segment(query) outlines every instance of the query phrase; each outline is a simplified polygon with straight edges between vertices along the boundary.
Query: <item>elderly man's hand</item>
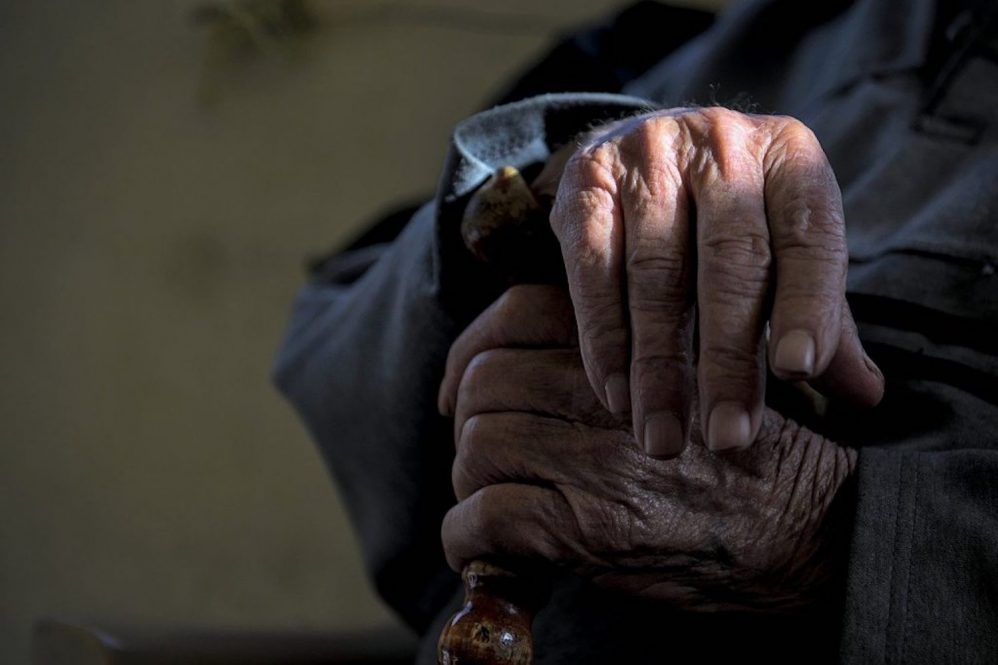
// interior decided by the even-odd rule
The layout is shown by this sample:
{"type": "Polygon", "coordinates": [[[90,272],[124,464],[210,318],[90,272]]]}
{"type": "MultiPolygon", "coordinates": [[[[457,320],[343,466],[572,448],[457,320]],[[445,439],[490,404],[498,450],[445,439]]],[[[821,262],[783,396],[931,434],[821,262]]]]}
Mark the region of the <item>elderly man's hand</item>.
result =
{"type": "Polygon", "coordinates": [[[696,610],[735,609],[771,610],[799,606],[819,597],[839,568],[839,512],[829,510],[855,465],[855,452],[824,439],[769,409],[764,409],[759,433],[752,448],[717,455],[704,448],[693,411],[692,444],[675,460],[656,460],[645,455],[633,438],[629,421],[604,410],[590,390],[577,348],[572,347],[574,324],[569,296],[557,287],[519,285],[489,309],[457,340],[449,356],[446,385],[454,384],[453,375],[462,376],[456,398],[457,454],[452,473],[458,503],[444,519],[443,539],[448,560],[457,571],[473,559],[533,559],[558,563],[602,586],[696,610]]]}
{"type": "Polygon", "coordinates": [[[770,324],[769,365],[782,379],[815,381],[817,389],[863,406],[878,403],[883,389],[881,375],[862,350],[844,297],[847,255],[841,197],[835,177],[812,131],[790,117],[747,115],[720,108],[662,110],[622,121],[591,133],[565,165],[550,222],[561,244],[579,331],[580,348],[588,380],[603,405],[616,415],[631,412],[635,436],[651,456],[675,456],[688,441],[695,318],[699,342],[698,374],[699,402],[709,448],[745,447],[757,439],[764,420],[763,402],[766,361],[765,327],[770,324]]]}

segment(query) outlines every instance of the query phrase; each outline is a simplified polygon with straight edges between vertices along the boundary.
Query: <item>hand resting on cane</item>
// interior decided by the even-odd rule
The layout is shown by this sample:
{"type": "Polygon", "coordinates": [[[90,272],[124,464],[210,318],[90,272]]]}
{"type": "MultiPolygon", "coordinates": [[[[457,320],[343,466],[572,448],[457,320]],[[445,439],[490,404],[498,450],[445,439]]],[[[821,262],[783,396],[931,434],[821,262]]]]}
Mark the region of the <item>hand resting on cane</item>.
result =
{"type": "Polygon", "coordinates": [[[575,321],[567,292],[557,286],[515,286],[477,319],[452,346],[447,372],[456,388],[454,487],[459,502],[444,519],[443,538],[448,560],[457,571],[473,559],[550,561],[599,585],[692,610],[782,610],[809,604],[822,597],[843,570],[841,536],[848,523],[844,489],[855,467],[856,454],[765,408],[758,436],[749,448],[717,455],[705,448],[694,403],[691,446],[673,460],[656,460],[645,455],[633,436],[630,419],[609,413],[592,394],[575,340],[575,321]]]}

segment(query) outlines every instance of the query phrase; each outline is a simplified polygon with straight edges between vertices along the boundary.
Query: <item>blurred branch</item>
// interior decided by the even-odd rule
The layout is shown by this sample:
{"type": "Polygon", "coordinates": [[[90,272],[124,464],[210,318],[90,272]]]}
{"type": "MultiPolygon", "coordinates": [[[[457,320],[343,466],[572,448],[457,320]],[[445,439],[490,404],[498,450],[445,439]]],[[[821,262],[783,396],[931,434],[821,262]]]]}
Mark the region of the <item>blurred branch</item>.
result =
{"type": "Polygon", "coordinates": [[[195,24],[206,26],[211,32],[213,41],[234,53],[263,52],[272,51],[308,32],[315,24],[315,19],[304,0],[213,0],[197,5],[190,15],[195,24]]]}

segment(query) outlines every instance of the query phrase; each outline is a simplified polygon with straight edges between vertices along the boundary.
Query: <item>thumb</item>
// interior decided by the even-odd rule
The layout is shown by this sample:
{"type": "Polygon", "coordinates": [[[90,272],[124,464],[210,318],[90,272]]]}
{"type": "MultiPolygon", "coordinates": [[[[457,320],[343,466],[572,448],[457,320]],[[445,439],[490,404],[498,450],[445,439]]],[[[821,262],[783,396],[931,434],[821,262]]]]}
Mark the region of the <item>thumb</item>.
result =
{"type": "Polygon", "coordinates": [[[864,351],[854,319],[847,303],[843,309],[842,328],[836,352],[825,372],[809,382],[811,386],[832,400],[841,402],[857,408],[872,408],[880,402],[884,394],[885,382],[882,372],[864,351]]]}

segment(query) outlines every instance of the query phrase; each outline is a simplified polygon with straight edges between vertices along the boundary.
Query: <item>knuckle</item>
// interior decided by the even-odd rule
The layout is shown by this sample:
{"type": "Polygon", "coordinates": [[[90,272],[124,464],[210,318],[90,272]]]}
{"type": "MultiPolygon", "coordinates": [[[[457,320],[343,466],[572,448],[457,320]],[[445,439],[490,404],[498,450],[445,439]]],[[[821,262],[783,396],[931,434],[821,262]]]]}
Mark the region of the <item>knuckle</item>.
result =
{"type": "Polygon", "coordinates": [[[505,349],[490,349],[477,353],[469,362],[460,381],[458,389],[458,403],[473,403],[482,392],[492,385],[497,371],[500,367],[505,356],[505,349]]]}
{"type": "Polygon", "coordinates": [[[480,386],[483,382],[484,376],[487,370],[487,366],[481,357],[488,352],[481,352],[474,356],[471,361],[467,365],[461,378],[458,390],[458,403],[467,403],[477,392],[480,386]]]}
{"type": "Polygon", "coordinates": [[[509,287],[500,298],[505,304],[506,312],[512,314],[530,314],[544,307],[546,303],[566,300],[566,294],[563,287],[547,284],[526,284],[515,284],[509,287]]]}
{"type": "Polygon", "coordinates": [[[472,383],[479,383],[486,382],[494,373],[496,367],[502,363],[506,355],[506,349],[498,348],[482,350],[474,356],[469,363],[465,371],[466,380],[472,383]]]}
{"type": "Polygon", "coordinates": [[[754,343],[750,350],[728,342],[715,342],[701,347],[700,352],[701,362],[707,367],[708,373],[706,378],[710,381],[721,381],[742,380],[749,376],[754,378],[759,368],[759,362],[754,343]]]}
{"type": "Polygon", "coordinates": [[[847,270],[848,254],[844,243],[840,243],[830,238],[826,240],[813,238],[806,242],[795,238],[780,244],[777,254],[777,263],[782,267],[793,265],[795,269],[803,268],[805,273],[828,272],[831,266],[840,266],[839,272],[843,278],[847,270]]]}
{"type": "Polygon", "coordinates": [[[548,337],[564,338],[563,328],[574,326],[574,314],[568,294],[563,287],[534,284],[517,284],[506,290],[494,304],[488,327],[488,341],[494,348],[520,345],[548,337]]]}
{"type": "Polygon", "coordinates": [[[631,143],[638,149],[640,154],[657,148],[663,135],[663,130],[671,124],[667,116],[651,116],[635,123],[629,127],[628,137],[631,143]]]}
{"type": "Polygon", "coordinates": [[[658,382],[666,378],[661,376],[663,367],[667,371],[683,371],[693,363],[689,349],[678,347],[674,349],[636,349],[633,355],[633,362],[638,381],[641,382],[649,379],[653,379],[658,382]]]}
{"type": "MultiPolygon", "coordinates": [[[[622,160],[631,165],[638,164],[649,165],[649,156],[659,153],[662,148],[663,135],[661,130],[662,124],[650,119],[636,124],[631,130],[620,148],[622,160]]],[[[630,169],[627,175],[639,173],[639,169],[630,169]]]]}
{"type": "Polygon", "coordinates": [[[555,207],[556,212],[584,212],[588,210],[597,210],[604,206],[609,194],[611,200],[616,188],[615,172],[618,168],[619,157],[614,143],[605,143],[593,149],[577,151],[568,161],[556,196],[555,207]]]}
{"type": "Polygon", "coordinates": [[[622,197],[627,199],[632,209],[640,216],[654,216],[663,205],[683,207],[682,197],[687,193],[685,184],[674,158],[653,154],[646,155],[640,166],[629,170],[623,176],[621,182],[622,197]]]}
{"type": "Polygon", "coordinates": [[[736,122],[740,123],[744,117],[743,113],[721,106],[712,106],[699,109],[695,112],[711,125],[715,126],[731,124],[736,122]]]}
{"type": "Polygon", "coordinates": [[[523,317],[535,296],[535,288],[531,285],[519,284],[509,287],[496,301],[494,307],[495,315],[492,327],[497,330],[503,330],[513,320],[518,320],[523,317]]]}
{"type": "Polygon", "coordinates": [[[477,526],[477,532],[487,545],[496,542],[501,542],[501,533],[509,520],[502,508],[498,489],[494,487],[485,487],[472,494],[473,502],[471,508],[473,515],[472,522],[477,526]]]}
{"type": "Polygon", "coordinates": [[[548,286],[541,284],[514,284],[507,289],[504,294],[512,304],[520,304],[532,302],[547,291],[550,290],[548,286]]]}
{"type": "Polygon", "coordinates": [[[799,167],[808,166],[808,170],[814,171],[816,167],[823,171],[827,161],[818,139],[812,130],[801,121],[789,116],[774,116],[769,119],[770,129],[770,138],[765,160],[765,170],[768,174],[776,166],[789,163],[799,167]]]}
{"type": "Polygon", "coordinates": [[[591,184],[566,193],[569,195],[562,199],[566,211],[579,214],[593,212],[612,210],[614,206],[614,191],[609,186],[598,184],[591,184]]]}
{"type": "Polygon", "coordinates": [[[775,127],[774,135],[789,145],[796,145],[800,146],[804,145],[815,146],[819,145],[818,139],[812,130],[804,123],[795,117],[786,115],[771,116],[770,120],[775,127]]]}
{"type": "Polygon", "coordinates": [[[621,321],[620,302],[611,303],[604,303],[590,304],[586,306],[582,327],[579,334],[580,344],[584,351],[601,358],[605,358],[618,350],[623,350],[627,340],[627,333],[621,321]]]}
{"type": "Polygon", "coordinates": [[[711,288],[702,287],[698,295],[698,304],[700,308],[701,325],[706,325],[708,321],[712,324],[724,328],[729,328],[733,325],[743,325],[756,316],[756,311],[763,307],[770,287],[769,273],[762,271],[757,272],[727,264],[723,264],[713,269],[715,282],[711,288]]]}
{"type": "Polygon", "coordinates": [[[836,260],[845,259],[846,250],[845,224],[842,212],[828,207],[818,208],[798,197],[790,200],[772,213],[783,222],[776,226],[778,235],[774,234],[782,251],[807,252],[822,260],[830,258],[836,260]]]}
{"type": "Polygon", "coordinates": [[[708,152],[717,152],[720,143],[726,143],[734,136],[742,136],[751,126],[748,122],[748,116],[740,112],[720,106],[713,106],[693,110],[683,116],[684,122],[689,134],[688,139],[692,144],[702,147],[712,147],[708,152]]]}
{"type": "Polygon", "coordinates": [[[627,265],[627,275],[628,303],[631,310],[644,311],[680,311],[689,307],[691,298],[690,287],[688,280],[688,268],[685,252],[672,248],[667,248],[656,253],[636,252],[630,256],[627,265]]]}
{"type": "Polygon", "coordinates": [[[562,185],[556,197],[550,215],[551,227],[557,237],[566,248],[574,250],[583,243],[586,237],[581,231],[583,227],[581,220],[601,217],[600,213],[605,213],[613,210],[613,195],[605,189],[591,185],[571,187],[562,185]]]}
{"type": "Polygon", "coordinates": [[[455,492],[459,499],[465,498],[486,487],[503,475],[502,469],[511,467],[512,460],[505,458],[495,445],[500,435],[497,426],[502,417],[493,414],[474,414],[464,423],[454,460],[451,477],[455,492]]]}
{"type": "Polygon", "coordinates": [[[649,352],[635,354],[632,364],[632,373],[638,392],[641,396],[641,407],[644,414],[662,409],[672,411],[682,418],[689,404],[689,391],[695,388],[692,351],[688,349],[676,349],[657,353],[649,352]]]}
{"type": "MultiPolygon", "coordinates": [[[[615,199],[613,194],[605,189],[601,188],[587,188],[578,192],[576,197],[579,207],[588,211],[611,213],[615,210],[616,204],[615,199]]],[[[590,219],[589,224],[585,228],[591,228],[596,226],[598,230],[602,230],[594,220],[607,219],[611,215],[597,215],[590,219]]],[[[590,233],[581,235],[581,241],[589,241],[593,238],[595,234],[590,233]]]]}
{"type": "Polygon", "coordinates": [[[572,301],[579,316],[581,322],[590,321],[622,321],[622,294],[619,290],[619,285],[608,283],[600,279],[582,278],[570,281],[569,286],[572,301]]]}
{"type": "Polygon", "coordinates": [[[476,459],[473,454],[463,453],[456,457],[451,470],[451,481],[455,495],[459,501],[463,501],[490,487],[490,482],[487,465],[476,459]]]}
{"type": "Polygon", "coordinates": [[[828,289],[788,286],[779,290],[773,308],[772,318],[774,325],[784,323],[788,321],[800,321],[803,317],[810,324],[820,329],[825,327],[834,328],[832,322],[839,317],[844,300],[842,294],[828,289]]]}
{"type": "Polygon", "coordinates": [[[645,165],[654,164],[667,164],[668,161],[660,162],[653,157],[669,154],[676,141],[682,134],[680,125],[675,116],[668,114],[659,114],[646,117],[627,126],[627,132],[622,138],[617,148],[617,155],[621,163],[630,165],[641,164],[645,165]]]}
{"type": "Polygon", "coordinates": [[[772,137],[772,144],[778,146],[799,146],[806,145],[815,146],[819,145],[818,138],[808,126],[793,116],[776,114],[774,115],[764,116],[764,121],[769,128],[769,133],[772,137]]]}
{"type": "Polygon", "coordinates": [[[473,414],[464,422],[458,446],[458,457],[465,467],[469,459],[473,459],[479,456],[484,448],[484,440],[487,436],[487,431],[483,422],[484,414],[473,414]]]}
{"type": "Polygon", "coordinates": [[[724,258],[738,260],[747,263],[755,263],[762,259],[770,257],[770,247],[768,233],[749,227],[736,230],[725,230],[711,234],[703,240],[703,248],[713,254],[724,258]]]}
{"type": "Polygon", "coordinates": [[[701,257],[708,269],[719,272],[722,277],[727,276],[740,280],[750,280],[757,281],[767,276],[772,262],[772,253],[768,236],[761,232],[749,228],[737,233],[730,232],[716,233],[704,239],[701,251],[701,257]]]}
{"type": "Polygon", "coordinates": [[[616,199],[613,193],[602,187],[590,186],[571,192],[556,202],[552,218],[558,218],[558,236],[566,248],[583,258],[590,257],[605,247],[605,239],[611,231],[611,226],[616,214],[616,199]]]}
{"type": "Polygon", "coordinates": [[[672,281],[677,281],[684,275],[686,268],[686,254],[685,249],[666,244],[665,246],[655,248],[649,247],[638,247],[628,255],[627,267],[629,274],[646,275],[652,279],[662,278],[672,281]]]}

